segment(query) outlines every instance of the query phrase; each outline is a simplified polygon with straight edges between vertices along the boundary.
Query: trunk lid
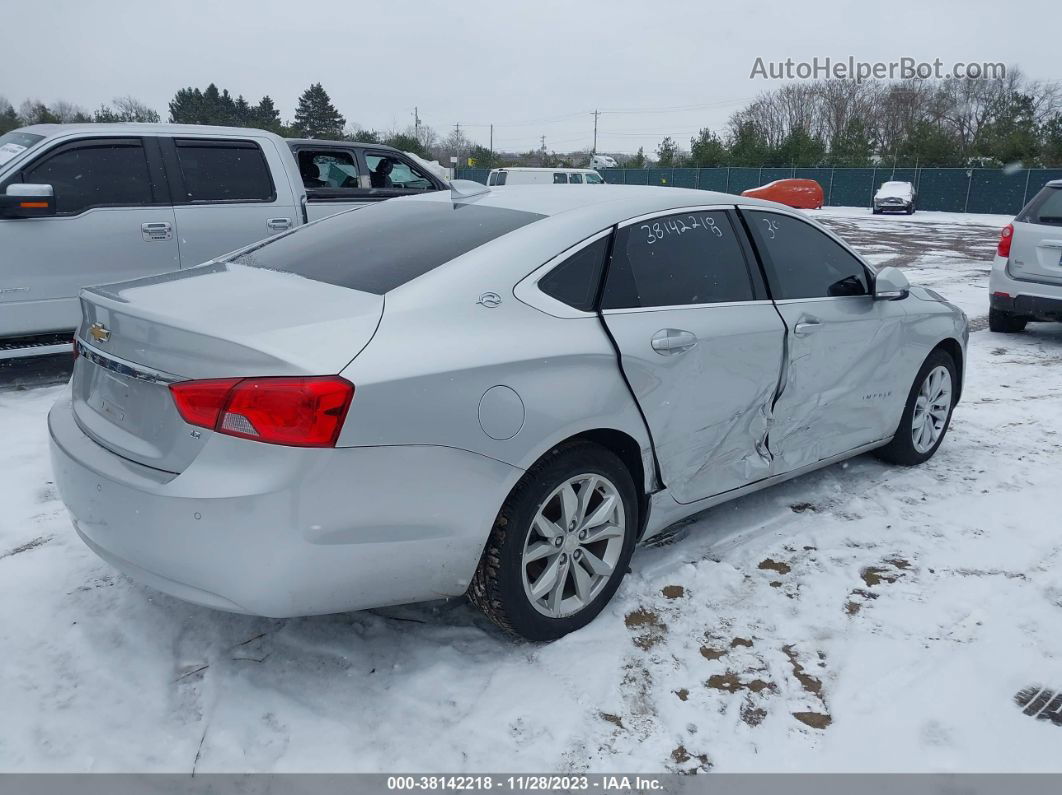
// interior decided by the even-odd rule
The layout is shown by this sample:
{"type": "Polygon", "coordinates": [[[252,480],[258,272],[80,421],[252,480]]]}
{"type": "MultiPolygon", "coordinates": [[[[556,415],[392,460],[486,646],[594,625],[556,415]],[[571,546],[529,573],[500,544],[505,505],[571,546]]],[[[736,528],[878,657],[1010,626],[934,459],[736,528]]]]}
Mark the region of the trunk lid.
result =
{"type": "Polygon", "coordinates": [[[71,379],[75,416],[84,431],[103,446],[128,459],[161,470],[179,474],[193,460],[211,431],[190,426],[181,418],[169,392],[169,384],[181,380],[282,375],[336,375],[365,347],[374,335],[383,312],[384,297],[279,272],[221,262],[181,272],[81,291],[83,322],[78,334],[81,350],[71,379]]]}

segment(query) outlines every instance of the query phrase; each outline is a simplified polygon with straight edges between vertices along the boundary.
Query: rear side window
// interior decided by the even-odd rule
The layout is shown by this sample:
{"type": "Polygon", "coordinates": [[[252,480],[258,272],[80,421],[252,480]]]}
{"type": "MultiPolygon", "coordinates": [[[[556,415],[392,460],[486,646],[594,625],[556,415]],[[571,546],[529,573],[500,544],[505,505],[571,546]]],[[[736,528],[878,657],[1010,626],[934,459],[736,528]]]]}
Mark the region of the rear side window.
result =
{"type": "Polygon", "coordinates": [[[125,141],[87,142],[66,147],[23,171],[23,182],[53,185],[57,215],[76,215],[92,207],[109,206],[139,206],[153,204],[153,195],[147,160],[142,144],[138,139],[125,141]]]}
{"type": "Polygon", "coordinates": [[[190,140],[176,140],[178,160],[186,192],[186,200],[190,202],[257,201],[271,201],[275,199],[275,191],[265,158],[257,144],[250,142],[224,142],[190,140]]]}
{"type": "Polygon", "coordinates": [[[495,176],[495,185],[501,186],[506,184],[507,174],[508,172],[503,171],[499,172],[495,176]]]}
{"type": "Polygon", "coordinates": [[[758,211],[743,210],[763,259],[773,297],[777,300],[828,297],[861,296],[869,294],[867,273],[861,262],[837,242],[810,224],[792,216],[758,211]]]}
{"type": "Polygon", "coordinates": [[[753,288],[740,244],[727,214],[716,211],[700,211],[663,216],[630,225],[618,231],[603,297],[602,309],[690,305],[753,300],[753,288]]]}
{"type": "Polygon", "coordinates": [[[567,184],[567,175],[564,173],[553,173],[553,180],[554,184],[567,184]]]}
{"type": "Polygon", "coordinates": [[[1026,206],[1018,216],[1016,220],[1027,223],[1053,225],[1062,225],[1062,188],[1044,187],[1026,206]]]}
{"type": "Polygon", "coordinates": [[[569,179],[571,183],[583,184],[583,178],[581,174],[573,173],[569,175],[569,179]]]}
{"type": "Polygon", "coordinates": [[[335,149],[300,149],[297,155],[300,174],[305,188],[311,190],[323,188],[340,189],[359,189],[358,167],[351,152],[335,149]]]}
{"type": "Polygon", "coordinates": [[[236,257],[231,261],[244,265],[291,273],[330,284],[376,294],[388,292],[475,248],[544,217],[538,214],[493,207],[437,201],[412,201],[398,199],[338,214],[269,241],[236,257]]]}
{"type": "Polygon", "coordinates": [[[546,294],[576,309],[589,312],[593,312],[608,245],[607,236],[585,247],[554,268],[538,282],[539,289],[546,294]]]}

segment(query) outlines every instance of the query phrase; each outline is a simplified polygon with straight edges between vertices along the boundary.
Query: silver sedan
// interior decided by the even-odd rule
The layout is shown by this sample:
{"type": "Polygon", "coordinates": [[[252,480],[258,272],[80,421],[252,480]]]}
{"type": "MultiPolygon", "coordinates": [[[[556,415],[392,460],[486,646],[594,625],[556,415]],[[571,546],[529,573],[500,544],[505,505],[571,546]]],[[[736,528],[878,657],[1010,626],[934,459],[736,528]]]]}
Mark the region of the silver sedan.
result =
{"type": "Polygon", "coordinates": [[[968,329],[963,312],[889,267],[876,272],[843,242],[798,211],[758,200],[693,190],[608,186],[586,192],[548,186],[485,189],[456,184],[453,191],[395,200],[325,219],[188,271],[84,290],[72,389],[49,416],[55,480],[81,537],[98,555],[138,580],[177,597],[220,609],[277,617],[345,611],[466,594],[502,628],[531,639],[556,638],[591,622],[617,590],[636,545],[708,507],[867,451],[898,465],[920,464],[939,448],[961,391],[968,329]]]}

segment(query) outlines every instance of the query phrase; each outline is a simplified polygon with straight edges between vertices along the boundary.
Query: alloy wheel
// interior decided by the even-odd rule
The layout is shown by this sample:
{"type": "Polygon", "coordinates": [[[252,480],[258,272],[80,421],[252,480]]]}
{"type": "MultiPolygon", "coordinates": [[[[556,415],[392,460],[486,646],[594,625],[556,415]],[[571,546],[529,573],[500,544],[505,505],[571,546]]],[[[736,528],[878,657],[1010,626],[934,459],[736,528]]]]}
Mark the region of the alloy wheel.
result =
{"type": "Polygon", "coordinates": [[[952,378],[949,370],[943,366],[937,366],[930,371],[919,389],[912,416],[912,425],[911,429],[913,446],[918,453],[925,454],[934,448],[944,431],[952,405],[952,378]]]}
{"type": "Polygon", "coordinates": [[[617,487],[606,477],[590,472],[570,478],[556,488],[540,506],[526,535],[521,561],[522,578],[525,594],[536,611],[551,618],[562,618],[576,614],[592,602],[610,580],[622,553],[626,530],[624,504],[617,487]]]}

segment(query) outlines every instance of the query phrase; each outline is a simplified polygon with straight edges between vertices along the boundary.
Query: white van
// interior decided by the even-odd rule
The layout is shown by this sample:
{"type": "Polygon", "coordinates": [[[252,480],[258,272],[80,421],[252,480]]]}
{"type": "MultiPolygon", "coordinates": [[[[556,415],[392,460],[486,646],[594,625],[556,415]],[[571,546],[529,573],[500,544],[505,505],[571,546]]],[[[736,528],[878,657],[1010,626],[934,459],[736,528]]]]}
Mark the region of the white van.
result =
{"type": "Polygon", "coordinates": [[[487,186],[496,186],[520,184],[603,184],[604,180],[594,169],[572,168],[549,168],[511,167],[507,168],[492,169],[488,177],[487,186]]]}

